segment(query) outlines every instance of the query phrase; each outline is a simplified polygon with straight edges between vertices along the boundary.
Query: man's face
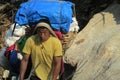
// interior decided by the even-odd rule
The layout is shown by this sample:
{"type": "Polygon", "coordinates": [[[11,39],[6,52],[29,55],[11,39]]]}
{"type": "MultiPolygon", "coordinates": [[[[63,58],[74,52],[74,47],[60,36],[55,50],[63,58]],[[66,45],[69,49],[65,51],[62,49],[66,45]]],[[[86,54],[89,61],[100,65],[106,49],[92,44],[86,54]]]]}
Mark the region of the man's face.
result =
{"type": "Polygon", "coordinates": [[[48,29],[46,28],[38,28],[37,30],[37,34],[38,34],[40,38],[43,42],[49,39],[50,35],[50,33],[48,29]]]}

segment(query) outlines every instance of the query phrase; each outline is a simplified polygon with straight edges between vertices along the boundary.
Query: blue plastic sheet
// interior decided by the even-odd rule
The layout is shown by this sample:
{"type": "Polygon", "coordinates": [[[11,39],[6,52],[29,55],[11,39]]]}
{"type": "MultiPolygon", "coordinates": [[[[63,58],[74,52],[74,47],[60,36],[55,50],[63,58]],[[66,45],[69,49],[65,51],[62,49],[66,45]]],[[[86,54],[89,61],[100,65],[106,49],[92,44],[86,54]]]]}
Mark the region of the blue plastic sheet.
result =
{"type": "Polygon", "coordinates": [[[15,22],[16,22],[20,25],[28,24],[34,26],[36,22],[37,22],[42,19],[49,19],[50,22],[52,27],[54,30],[58,30],[64,33],[67,33],[69,30],[70,24],[72,21],[73,10],[72,9],[73,3],[66,1],[41,1],[37,0],[39,1],[31,1],[24,3],[21,4],[20,7],[17,12],[15,18],[15,22]]]}

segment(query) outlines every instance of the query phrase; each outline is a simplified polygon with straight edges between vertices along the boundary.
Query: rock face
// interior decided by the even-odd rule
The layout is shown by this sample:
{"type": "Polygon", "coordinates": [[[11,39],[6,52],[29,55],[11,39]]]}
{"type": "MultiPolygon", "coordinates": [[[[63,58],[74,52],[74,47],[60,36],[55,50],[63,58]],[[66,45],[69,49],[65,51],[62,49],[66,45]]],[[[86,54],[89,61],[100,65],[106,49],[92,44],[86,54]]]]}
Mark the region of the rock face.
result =
{"type": "Polygon", "coordinates": [[[72,79],[73,80],[120,80],[120,24],[120,4],[112,4],[112,5],[102,12],[99,13],[93,16],[93,17],[89,22],[85,28],[80,32],[79,32],[74,41],[72,45],[66,52],[64,56],[64,61],[67,63],[72,65],[73,66],[77,65],[77,67],[72,79]]]}

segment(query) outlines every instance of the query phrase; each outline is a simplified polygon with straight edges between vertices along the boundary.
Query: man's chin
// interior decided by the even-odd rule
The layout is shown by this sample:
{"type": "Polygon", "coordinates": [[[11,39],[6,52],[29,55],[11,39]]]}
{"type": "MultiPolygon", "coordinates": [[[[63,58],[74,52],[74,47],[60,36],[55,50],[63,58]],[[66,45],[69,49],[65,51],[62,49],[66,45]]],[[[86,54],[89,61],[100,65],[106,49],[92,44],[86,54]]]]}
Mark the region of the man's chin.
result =
{"type": "Polygon", "coordinates": [[[47,39],[43,39],[40,41],[44,42],[48,40],[47,39]]]}

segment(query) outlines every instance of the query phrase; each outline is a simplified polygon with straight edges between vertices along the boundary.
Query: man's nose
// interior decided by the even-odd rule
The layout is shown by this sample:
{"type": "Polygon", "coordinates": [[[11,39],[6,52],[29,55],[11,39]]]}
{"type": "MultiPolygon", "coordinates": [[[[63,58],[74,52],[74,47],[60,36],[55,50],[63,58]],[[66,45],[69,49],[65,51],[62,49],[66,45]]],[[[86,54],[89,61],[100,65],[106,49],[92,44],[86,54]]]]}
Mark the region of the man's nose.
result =
{"type": "Polygon", "coordinates": [[[46,35],[43,33],[41,33],[40,36],[43,37],[46,35]]]}

